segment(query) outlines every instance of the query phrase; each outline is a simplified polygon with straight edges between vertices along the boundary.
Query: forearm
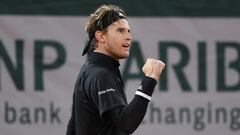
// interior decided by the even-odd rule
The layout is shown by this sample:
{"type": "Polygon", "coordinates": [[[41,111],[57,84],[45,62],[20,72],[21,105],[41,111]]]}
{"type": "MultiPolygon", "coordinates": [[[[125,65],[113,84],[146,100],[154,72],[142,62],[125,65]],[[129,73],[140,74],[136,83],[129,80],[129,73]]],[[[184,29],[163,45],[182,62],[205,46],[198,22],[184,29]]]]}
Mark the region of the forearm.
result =
{"type": "Polygon", "coordinates": [[[130,134],[134,132],[140,124],[144,117],[148,106],[149,98],[144,97],[146,96],[151,97],[156,84],[156,80],[153,79],[148,77],[145,77],[142,82],[140,87],[139,88],[136,93],[143,93],[141,94],[137,94],[135,95],[133,99],[128,105],[124,107],[120,107],[107,112],[107,116],[110,117],[110,118],[116,126],[120,128],[126,132],[130,134]],[[144,96],[141,95],[144,94],[142,95],[146,95],[144,96]]]}

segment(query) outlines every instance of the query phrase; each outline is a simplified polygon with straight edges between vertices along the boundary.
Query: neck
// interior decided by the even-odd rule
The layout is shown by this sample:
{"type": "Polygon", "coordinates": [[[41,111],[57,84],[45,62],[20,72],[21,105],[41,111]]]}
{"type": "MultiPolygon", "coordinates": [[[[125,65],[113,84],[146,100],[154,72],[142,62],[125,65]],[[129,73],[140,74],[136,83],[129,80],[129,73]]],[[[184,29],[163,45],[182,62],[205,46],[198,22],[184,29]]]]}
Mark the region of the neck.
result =
{"type": "Polygon", "coordinates": [[[119,59],[115,58],[105,51],[98,49],[96,49],[92,52],[96,52],[104,54],[112,58],[117,61],[119,61],[119,59]]]}

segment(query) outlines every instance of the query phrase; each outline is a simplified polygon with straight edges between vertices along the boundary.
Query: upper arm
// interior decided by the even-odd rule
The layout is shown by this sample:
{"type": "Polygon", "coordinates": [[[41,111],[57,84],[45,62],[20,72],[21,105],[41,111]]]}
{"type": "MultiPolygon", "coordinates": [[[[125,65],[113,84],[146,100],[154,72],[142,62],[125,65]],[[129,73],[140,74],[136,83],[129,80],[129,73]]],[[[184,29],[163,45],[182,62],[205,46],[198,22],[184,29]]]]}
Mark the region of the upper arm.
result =
{"type": "Polygon", "coordinates": [[[97,107],[101,115],[105,112],[117,107],[126,105],[126,102],[123,96],[122,91],[123,93],[123,88],[121,83],[117,77],[112,73],[106,70],[100,70],[92,77],[92,81],[89,85],[90,95],[94,103],[97,107]]]}

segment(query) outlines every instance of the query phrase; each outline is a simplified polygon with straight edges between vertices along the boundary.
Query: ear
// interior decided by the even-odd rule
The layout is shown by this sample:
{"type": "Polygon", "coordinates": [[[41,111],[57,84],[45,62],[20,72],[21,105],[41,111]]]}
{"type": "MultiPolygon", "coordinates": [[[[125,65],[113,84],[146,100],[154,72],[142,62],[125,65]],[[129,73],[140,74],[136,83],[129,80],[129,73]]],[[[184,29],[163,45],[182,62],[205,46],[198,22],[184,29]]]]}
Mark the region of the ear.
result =
{"type": "Polygon", "coordinates": [[[99,41],[100,43],[105,42],[105,40],[104,33],[101,31],[97,30],[95,33],[95,37],[98,43],[99,41]]]}

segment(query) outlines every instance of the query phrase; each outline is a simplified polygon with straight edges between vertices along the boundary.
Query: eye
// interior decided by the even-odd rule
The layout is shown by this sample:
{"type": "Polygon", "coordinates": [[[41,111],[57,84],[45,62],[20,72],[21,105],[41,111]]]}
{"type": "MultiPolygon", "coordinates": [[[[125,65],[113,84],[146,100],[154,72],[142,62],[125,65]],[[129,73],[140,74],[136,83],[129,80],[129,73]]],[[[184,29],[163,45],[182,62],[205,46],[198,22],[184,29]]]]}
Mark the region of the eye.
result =
{"type": "Polygon", "coordinates": [[[121,33],[125,32],[124,31],[124,29],[122,28],[118,28],[117,31],[121,33]]]}

